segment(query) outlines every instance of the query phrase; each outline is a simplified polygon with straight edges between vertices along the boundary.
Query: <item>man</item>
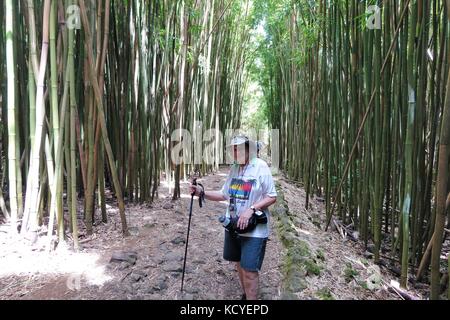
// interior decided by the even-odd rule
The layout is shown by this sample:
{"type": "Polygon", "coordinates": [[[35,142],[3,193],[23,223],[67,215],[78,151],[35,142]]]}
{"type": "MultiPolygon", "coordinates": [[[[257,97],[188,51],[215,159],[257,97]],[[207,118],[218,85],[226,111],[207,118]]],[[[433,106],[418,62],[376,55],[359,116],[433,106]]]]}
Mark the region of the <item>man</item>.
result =
{"type": "Polygon", "coordinates": [[[257,299],[259,276],[264,257],[266,244],[269,233],[269,214],[268,207],[276,202],[277,195],[271,172],[266,162],[256,156],[256,143],[244,136],[237,136],[232,139],[230,146],[233,152],[234,163],[231,167],[228,177],[221,191],[205,191],[199,186],[191,185],[191,192],[198,196],[203,195],[205,199],[216,201],[228,201],[227,218],[239,217],[236,226],[241,231],[248,227],[250,218],[263,215],[267,215],[267,223],[258,223],[251,232],[239,233],[225,229],[224,251],[223,256],[225,260],[236,262],[240,282],[244,292],[242,299],[253,300],[257,299]]]}

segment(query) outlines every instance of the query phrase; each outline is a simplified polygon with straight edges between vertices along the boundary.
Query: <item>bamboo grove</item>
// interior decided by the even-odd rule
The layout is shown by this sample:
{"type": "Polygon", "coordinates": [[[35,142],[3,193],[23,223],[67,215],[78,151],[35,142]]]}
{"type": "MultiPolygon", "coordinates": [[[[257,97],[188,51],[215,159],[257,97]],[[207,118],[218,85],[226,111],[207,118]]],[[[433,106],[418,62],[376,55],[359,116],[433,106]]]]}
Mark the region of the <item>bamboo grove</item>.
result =
{"type": "Polygon", "coordinates": [[[450,61],[449,20],[450,0],[316,0],[245,0],[3,0],[0,7],[0,216],[11,224],[13,231],[33,240],[37,233],[47,232],[49,245],[71,237],[76,249],[80,227],[92,234],[95,221],[107,222],[106,198],[110,189],[117,202],[124,235],[128,233],[125,202],[152,202],[162,177],[173,186],[173,199],[181,197],[180,181],[196,171],[204,174],[219,167],[221,142],[218,136],[207,142],[217,146],[204,164],[173,164],[171,156],[176,150],[173,132],[196,132],[199,128],[221,130],[240,127],[246,86],[249,76],[257,78],[264,94],[264,108],[271,128],[280,130],[280,165],[291,179],[302,183],[307,193],[306,207],[314,195],[325,198],[327,229],[335,218],[353,229],[377,262],[399,267],[402,287],[419,280],[431,282],[431,299],[438,299],[449,282],[449,262],[442,259],[448,253],[450,221],[449,169],[450,115],[450,61]],[[252,44],[251,32],[258,24],[264,26],[265,36],[252,44]],[[254,58],[262,63],[260,67],[249,66],[254,58]]]}
{"type": "Polygon", "coordinates": [[[173,199],[180,197],[180,179],[195,171],[205,173],[220,164],[195,166],[185,163],[174,166],[170,160],[173,143],[172,133],[176,129],[192,129],[200,120],[205,128],[230,128],[238,126],[240,107],[243,98],[245,55],[248,39],[249,3],[224,0],[200,1],[144,0],[98,1],[82,0],[6,0],[0,4],[0,60],[1,164],[0,207],[4,219],[10,222],[13,230],[32,240],[46,229],[50,245],[56,231],[58,244],[69,234],[77,248],[79,227],[85,228],[88,235],[93,232],[93,222],[100,220],[106,222],[105,190],[112,190],[118,204],[123,233],[128,234],[124,201],[146,202],[154,200],[162,174],[174,184],[173,199]]]}
{"type": "Polygon", "coordinates": [[[367,247],[373,250],[375,262],[394,261],[401,267],[401,285],[406,286],[408,280],[421,280],[428,271],[431,263],[431,298],[436,299],[448,283],[448,263],[441,258],[443,245],[449,234],[443,230],[449,226],[449,151],[450,80],[449,76],[450,44],[448,32],[450,1],[434,0],[350,1],[345,0],[319,1],[268,1],[261,3],[259,9],[266,22],[267,42],[261,55],[266,69],[260,76],[272,127],[281,129],[282,166],[292,179],[303,182],[309,199],[313,194],[325,197],[328,227],[332,219],[340,219],[346,226],[351,224],[367,247]]]}

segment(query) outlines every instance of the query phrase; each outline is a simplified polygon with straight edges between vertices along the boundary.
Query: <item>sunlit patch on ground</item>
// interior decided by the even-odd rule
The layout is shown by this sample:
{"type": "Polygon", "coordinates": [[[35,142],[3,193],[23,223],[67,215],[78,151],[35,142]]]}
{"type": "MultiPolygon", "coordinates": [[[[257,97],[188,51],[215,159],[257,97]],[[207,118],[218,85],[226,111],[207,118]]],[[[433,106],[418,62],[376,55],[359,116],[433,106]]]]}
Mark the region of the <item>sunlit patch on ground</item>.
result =
{"type": "Polygon", "coordinates": [[[75,285],[84,284],[101,286],[111,279],[104,267],[99,264],[100,255],[95,253],[81,252],[76,252],[64,245],[59,246],[56,251],[48,252],[43,247],[44,238],[40,239],[36,244],[32,245],[25,240],[19,238],[15,238],[1,232],[0,237],[0,279],[12,276],[28,276],[30,277],[38,275],[66,275],[75,285]]]}

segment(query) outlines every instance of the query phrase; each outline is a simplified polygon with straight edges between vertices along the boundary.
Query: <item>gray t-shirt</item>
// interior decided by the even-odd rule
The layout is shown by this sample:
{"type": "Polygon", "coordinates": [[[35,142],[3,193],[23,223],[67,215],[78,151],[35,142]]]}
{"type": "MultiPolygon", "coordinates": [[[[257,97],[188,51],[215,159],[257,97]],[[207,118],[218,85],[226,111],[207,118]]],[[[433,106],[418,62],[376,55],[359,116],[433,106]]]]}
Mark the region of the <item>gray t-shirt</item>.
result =
{"type": "MultiPolygon", "coordinates": [[[[259,201],[266,197],[276,197],[277,194],[271,171],[266,162],[259,158],[253,158],[250,163],[242,168],[236,164],[232,165],[226,181],[221,190],[222,193],[229,203],[230,198],[234,198],[235,210],[230,212],[231,215],[238,215],[259,201]]],[[[262,238],[267,238],[270,232],[269,227],[270,222],[269,211],[267,208],[265,212],[268,218],[268,224],[258,224],[254,230],[250,232],[240,235],[242,236],[262,238]]]]}

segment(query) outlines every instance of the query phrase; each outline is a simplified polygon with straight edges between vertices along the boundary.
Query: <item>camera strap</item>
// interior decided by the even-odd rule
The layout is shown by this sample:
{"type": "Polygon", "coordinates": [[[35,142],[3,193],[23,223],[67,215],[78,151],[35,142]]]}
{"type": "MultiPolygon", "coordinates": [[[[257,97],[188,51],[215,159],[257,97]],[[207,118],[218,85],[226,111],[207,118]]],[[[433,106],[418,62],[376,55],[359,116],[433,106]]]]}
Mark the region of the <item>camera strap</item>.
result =
{"type": "Polygon", "coordinates": [[[202,184],[198,183],[196,184],[199,185],[202,189],[202,191],[199,197],[199,206],[201,207],[203,206],[203,202],[205,202],[204,186],[202,184]]]}
{"type": "Polygon", "coordinates": [[[225,216],[228,218],[232,218],[231,217],[229,210],[229,206],[227,206],[226,212],[225,216]]]}

